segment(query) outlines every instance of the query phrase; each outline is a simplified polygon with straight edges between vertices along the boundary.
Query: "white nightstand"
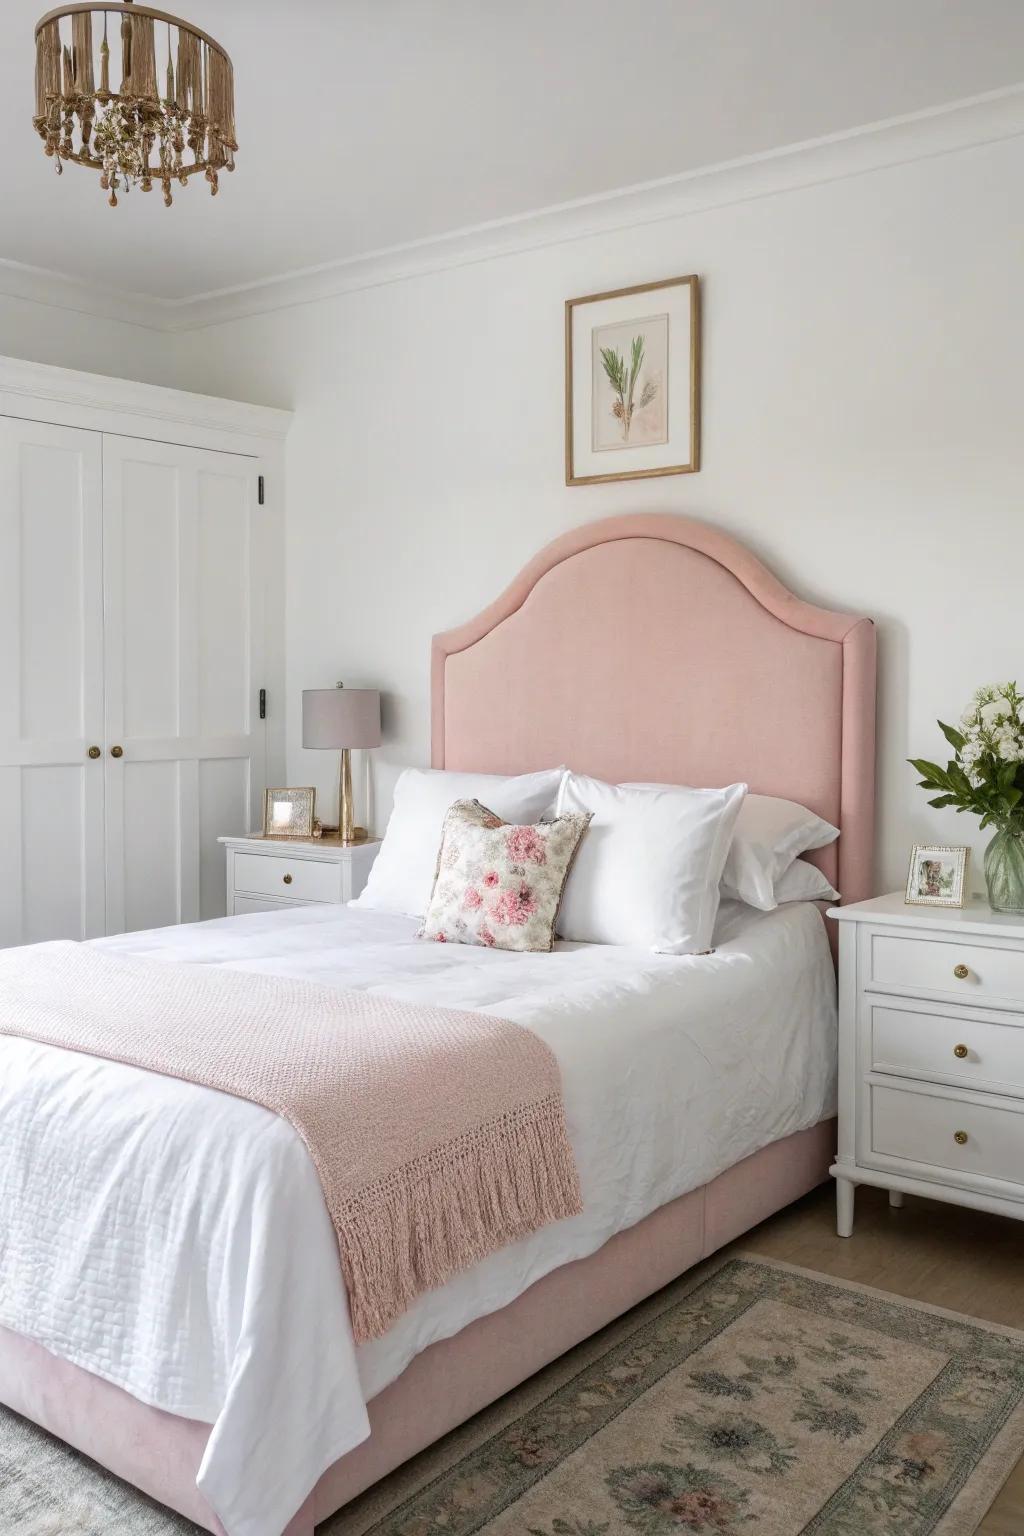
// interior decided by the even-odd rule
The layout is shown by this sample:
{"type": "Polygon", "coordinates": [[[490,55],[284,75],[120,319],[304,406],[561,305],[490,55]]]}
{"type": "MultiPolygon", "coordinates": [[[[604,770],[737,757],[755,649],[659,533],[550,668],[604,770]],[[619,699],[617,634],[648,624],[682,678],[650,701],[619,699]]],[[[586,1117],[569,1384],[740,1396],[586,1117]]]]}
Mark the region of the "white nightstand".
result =
{"type": "Polygon", "coordinates": [[[227,871],[227,912],[229,916],[313,903],[343,903],[360,894],[381,842],[376,839],[342,847],[335,836],[306,840],[271,839],[253,835],[218,839],[226,847],[227,871]]]}
{"type": "Polygon", "coordinates": [[[840,923],[839,1139],[837,1161],[830,1170],[837,1181],[837,1231],[844,1237],[852,1235],[855,1185],[862,1183],[889,1189],[891,1204],[900,1205],[906,1192],[1024,1219],[1024,919],[994,912],[979,898],[961,909],[906,905],[900,893],[829,911],[840,923]]]}

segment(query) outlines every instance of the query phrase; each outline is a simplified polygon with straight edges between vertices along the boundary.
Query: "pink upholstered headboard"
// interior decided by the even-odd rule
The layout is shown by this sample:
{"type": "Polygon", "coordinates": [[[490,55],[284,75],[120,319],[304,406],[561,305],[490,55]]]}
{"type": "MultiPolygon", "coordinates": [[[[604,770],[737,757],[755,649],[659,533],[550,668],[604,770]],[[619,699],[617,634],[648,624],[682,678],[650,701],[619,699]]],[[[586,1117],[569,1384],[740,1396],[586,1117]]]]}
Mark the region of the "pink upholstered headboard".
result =
{"type": "Polygon", "coordinates": [[[650,781],[714,787],[743,779],[754,792],[786,797],[807,806],[841,827],[840,843],[814,857],[848,902],[872,895],[874,792],[875,637],[872,621],[815,607],[793,596],[746,548],[709,526],[673,515],[632,515],[590,523],[553,541],[530,562],[498,600],[471,621],[433,639],[432,760],[435,767],[516,773],[561,764],[613,782],[650,781]]]}

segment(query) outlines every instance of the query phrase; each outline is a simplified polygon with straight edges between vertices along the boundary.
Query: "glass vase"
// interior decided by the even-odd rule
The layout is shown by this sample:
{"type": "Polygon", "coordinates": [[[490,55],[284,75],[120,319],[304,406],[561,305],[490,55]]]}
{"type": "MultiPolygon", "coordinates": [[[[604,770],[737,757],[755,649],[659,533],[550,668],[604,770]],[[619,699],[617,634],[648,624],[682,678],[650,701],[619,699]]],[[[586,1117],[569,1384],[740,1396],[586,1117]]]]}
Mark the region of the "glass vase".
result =
{"type": "Polygon", "coordinates": [[[1006,912],[1024,912],[1024,825],[1015,824],[997,831],[985,850],[984,869],[989,903],[992,910],[1006,912]]]}

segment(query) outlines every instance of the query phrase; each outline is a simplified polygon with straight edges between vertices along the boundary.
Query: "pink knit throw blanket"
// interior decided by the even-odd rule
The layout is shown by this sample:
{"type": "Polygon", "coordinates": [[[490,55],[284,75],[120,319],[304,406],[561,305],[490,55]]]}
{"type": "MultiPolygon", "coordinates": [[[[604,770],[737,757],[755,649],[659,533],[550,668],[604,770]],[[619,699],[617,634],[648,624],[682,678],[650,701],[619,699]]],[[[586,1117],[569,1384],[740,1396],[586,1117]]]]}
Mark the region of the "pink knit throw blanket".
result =
{"type": "Polygon", "coordinates": [[[579,1181],[566,1130],[558,1064],[548,1047],[526,1028],[488,1015],[427,1006],[280,977],[110,956],[83,944],[58,942],[0,952],[0,1034],[16,1035],[205,1085],[264,1106],[288,1120],[303,1139],[320,1179],[337,1235],[356,1342],[382,1335],[419,1294],[541,1226],[581,1211],[579,1181]]]}

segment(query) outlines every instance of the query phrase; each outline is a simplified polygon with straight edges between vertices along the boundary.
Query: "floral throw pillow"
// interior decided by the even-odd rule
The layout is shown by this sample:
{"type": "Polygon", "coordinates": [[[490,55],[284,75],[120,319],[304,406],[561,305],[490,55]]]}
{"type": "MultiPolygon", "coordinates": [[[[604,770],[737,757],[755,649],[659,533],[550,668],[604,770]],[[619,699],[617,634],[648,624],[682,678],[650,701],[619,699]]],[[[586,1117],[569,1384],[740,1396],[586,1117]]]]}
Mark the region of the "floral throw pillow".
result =
{"type": "Polygon", "coordinates": [[[533,825],[508,824],[476,800],[459,800],[450,807],[445,818],[433,892],[419,937],[436,941],[478,945],[514,951],[550,951],[553,946],[555,921],[570,866],[591,819],[590,814],[571,814],[533,825]]]}

